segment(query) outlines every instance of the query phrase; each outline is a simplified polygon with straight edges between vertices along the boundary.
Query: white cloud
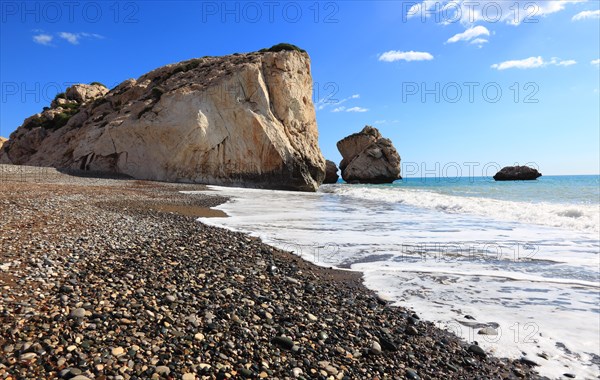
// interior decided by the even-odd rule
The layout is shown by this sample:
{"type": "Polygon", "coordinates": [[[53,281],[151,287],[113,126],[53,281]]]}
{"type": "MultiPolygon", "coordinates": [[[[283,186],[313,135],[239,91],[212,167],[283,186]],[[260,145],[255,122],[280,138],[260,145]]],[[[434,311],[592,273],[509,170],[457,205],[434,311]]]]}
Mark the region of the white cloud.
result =
{"type": "Polygon", "coordinates": [[[74,45],[80,44],[79,43],[79,41],[80,35],[78,34],[66,32],[60,32],[59,35],[60,38],[64,39],[70,43],[74,45]]]}
{"type": "Polygon", "coordinates": [[[499,70],[503,70],[515,68],[518,69],[527,69],[538,68],[550,65],[561,66],[570,66],[576,64],[576,60],[560,60],[559,58],[553,57],[550,61],[546,61],[540,56],[536,57],[530,57],[525,59],[519,60],[511,60],[491,65],[492,68],[499,70]]]}
{"type": "Polygon", "coordinates": [[[542,67],[544,63],[542,57],[531,57],[526,59],[520,60],[513,60],[507,61],[497,64],[493,64],[491,67],[498,70],[503,70],[512,68],[525,69],[533,68],[542,67]]]}
{"type": "Polygon", "coordinates": [[[331,112],[342,112],[347,108],[344,106],[340,106],[342,107],[338,107],[332,110],[331,112]]]}
{"type": "MultiPolygon", "coordinates": [[[[486,27],[478,25],[480,26],[471,27],[462,33],[457,34],[447,40],[447,43],[454,43],[460,41],[469,41],[477,37],[485,35],[485,36],[489,36],[490,34],[489,30],[486,27]]],[[[483,40],[478,38],[477,40],[483,40]]]]}
{"type": "Polygon", "coordinates": [[[593,11],[583,11],[579,13],[578,13],[572,17],[572,21],[577,21],[589,19],[600,19],[600,10],[597,10],[593,11]]]}
{"type": "Polygon", "coordinates": [[[42,45],[46,45],[46,46],[50,45],[53,39],[53,36],[46,34],[39,34],[33,36],[33,40],[34,42],[42,45]]]}
{"type": "Polygon", "coordinates": [[[101,35],[93,33],[87,33],[83,32],[81,33],[59,32],[58,36],[73,45],[77,45],[79,44],[81,39],[102,39],[105,38],[101,35]]]}
{"type": "Polygon", "coordinates": [[[477,38],[471,41],[470,40],[470,44],[482,45],[482,44],[490,42],[486,39],[482,38],[477,38]]]}
{"type": "Polygon", "coordinates": [[[568,66],[575,65],[577,62],[574,60],[560,60],[559,58],[553,57],[550,62],[547,63],[550,65],[563,66],[567,67],[568,66]]]}
{"type": "Polygon", "coordinates": [[[430,19],[441,24],[460,23],[464,25],[472,25],[479,22],[495,23],[500,22],[515,25],[531,22],[538,22],[541,17],[564,10],[567,4],[586,2],[588,0],[513,0],[509,1],[487,0],[426,0],[409,8],[406,14],[406,18],[430,19]]]}
{"type": "Polygon", "coordinates": [[[368,109],[360,107],[354,107],[346,109],[346,112],[356,112],[360,113],[367,112],[368,110],[368,109]]]}
{"type": "Polygon", "coordinates": [[[600,67],[600,59],[596,59],[594,60],[593,60],[589,63],[592,65],[594,65],[600,67]]]}
{"type": "Polygon", "coordinates": [[[379,57],[379,61],[392,62],[401,60],[408,61],[413,61],[432,60],[434,56],[427,52],[423,52],[407,51],[409,52],[397,51],[392,50],[382,53],[379,57]]]}
{"type": "MultiPolygon", "coordinates": [[[[319,100],[316,104],[317,111],[318,110],[322,110],[329,106],[339,106],[344,103],[350,100],[360,98],[360,94],[354,94],[350,96],[339,101],[331,98],[331,97],[336,94],[332,94],[331,96],[327,96],[319,100]]],[[[333,111],[336,112],[340,112],[338,111],[333,111]]]]}

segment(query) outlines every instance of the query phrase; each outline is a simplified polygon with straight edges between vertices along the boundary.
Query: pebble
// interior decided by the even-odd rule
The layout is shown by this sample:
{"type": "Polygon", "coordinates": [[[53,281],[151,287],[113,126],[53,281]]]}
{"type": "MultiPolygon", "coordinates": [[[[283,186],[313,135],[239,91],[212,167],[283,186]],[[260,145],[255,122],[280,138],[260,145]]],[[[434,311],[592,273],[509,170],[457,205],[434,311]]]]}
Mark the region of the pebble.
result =
{"type": "Polygon", "coordinates": [[[418,330],[413,326],[409,326],[406,328],[406,332],[408,335],[412,335],[414,336],[419,334],[418,330]]]}
{"type": "Polygon", "coordinates": [[[84,308],[77,308],[73,310],[72,310],[70,314],[71,317],[74,318],[84,318],[85,316],[85,312],[86,312],[84,308]]]}
{"type": "Polygon", "coordinates": [[[498,331],[495,329],[491,327],[487,327],[480,329],[478,332],[478,334],[483,335],[498,335],[498,331]]]}
{"type": "Polygon", "coordinates": [[[471,352],[480,357],[486,357],[487,355],[483,349],[479,346],[474,344],[469,346],[468,351],[471,352]]]}
{"type": "Polygon", "coordinates": [[[171,369],[167,366],[157,366],[155,370],[156,372],[157,373],[161,375],[169,375],[171,371],[171,369]]]}
{"type": "Polygon", "coordinates": [[[124,352],[124,348],[120,347],[116,347],[112,349],[111,352],[113,356],[118,356],[116,357],[123,355],[125,351],[124,352]]]}
{"type": "Polygon", "coordinates": [[[277,336],[272,339],[272,343],[278,346],[288,350],[291,350],[294,345],[294,344],[293,340],[288,337],[282,336],[277,336]]]}
{"type": "Polygon", "coordinates": [[[522,363],[527,365],[531,367],[535,367],[540,365],[536,362],[532,360],[525,357],[521,357],[520,360],[522,363]]]}
{"type": "Polygon", "coordinates": [[[382,349],[379,343],[375,341],[373,341],[371,345],[370,350],[371,353],[376,355],[381,354],[382,350],[382,349]]]}
{"type": "Polygon", "coordinates": [[[195,380],[196,378],[195,374],[191,373],[186,373],[182,375],[182,380],[195,380]]]}
{"type": "Polygon", "coordinates": [[[200,333],[196,333],[194,336],[195,339],[199,341],[204,341],[205,337],[204,334],[200,333]]]}
{"type": "Polygon", "coordinates": [[[292,369],[292,375],[296,378],[300,377],[303,373],[302,369],[297,367],[296,367],[292,369]]]}
{"type": "Polygon", "coordinates": [[[22,361],[30,361],[36,358],[37,356],[37,354],[35,353],[25,353],[21,355],[20,355],[19,359],[22,361]]]}

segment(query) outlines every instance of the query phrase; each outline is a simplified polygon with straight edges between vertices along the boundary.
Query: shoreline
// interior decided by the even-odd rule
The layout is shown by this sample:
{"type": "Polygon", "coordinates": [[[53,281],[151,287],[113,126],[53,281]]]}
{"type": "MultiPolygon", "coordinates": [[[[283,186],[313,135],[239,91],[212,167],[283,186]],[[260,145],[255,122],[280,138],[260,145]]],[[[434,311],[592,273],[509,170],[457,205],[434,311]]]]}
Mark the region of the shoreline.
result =
{"type": "Polygon", "coordinates": [[[196,222],[196,214],[227,200],[221,197],[182,195],[179,191],[204,189],[202,185],[171,184],[131,180],[92,179],[53,174],[51,180],[35,174],[32,180],[16,181],[5,174],[1,183],[0,290],[0,379],[29,377],[94,379],[129,378],[323,378],[460,379],[479,376],[493,378],[539,378],[525,363],[491,357],[431,323],[420,320],[413,310],[390,306],[363,285],[361,273],[319,267],[295,255],[263,244],[258,238],[196,222]]]}

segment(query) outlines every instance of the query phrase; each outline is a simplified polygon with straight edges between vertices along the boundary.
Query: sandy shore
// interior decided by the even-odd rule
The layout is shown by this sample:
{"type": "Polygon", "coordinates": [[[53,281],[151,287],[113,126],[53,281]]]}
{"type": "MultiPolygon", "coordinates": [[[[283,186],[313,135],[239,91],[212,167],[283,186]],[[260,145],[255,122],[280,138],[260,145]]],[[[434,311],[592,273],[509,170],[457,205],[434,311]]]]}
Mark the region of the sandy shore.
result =
{"type": "Polygon", "coordinates": [[[219,196],[183,195],[179,191],[205,189],[200,185],[169,184],[130,180],[87,178],[65,175],[51,169],[19,168],[0,165],[0,346],[0,379],[147,379],[305,378],[326,379],[504,379],[538,378],[526,364],[488,356],[472,342],[465,342],[421,319],[414,311],[391,307],[362,286],[360,274],[317,267],[292,254],[274,249],[246,235],[204,225],[195,221],[198,216],[224,217],[221,212],[209,209],[225,200],[219,196]]]}

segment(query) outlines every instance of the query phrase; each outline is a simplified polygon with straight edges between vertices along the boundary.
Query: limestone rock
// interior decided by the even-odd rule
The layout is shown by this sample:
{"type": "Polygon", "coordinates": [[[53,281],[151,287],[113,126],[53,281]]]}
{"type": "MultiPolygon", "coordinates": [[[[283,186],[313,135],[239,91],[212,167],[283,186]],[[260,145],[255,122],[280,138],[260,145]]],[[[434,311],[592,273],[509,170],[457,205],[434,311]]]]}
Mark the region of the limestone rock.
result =
{"type": "Polygon", "coordinates": [[[77,84],[72,86],[68,88],[66,92],[66,96],[67,100],[72,100],[78,103],[85,103],[105,95],[110,91],[103,85],[95,83],[90,85],[81,84],[77,84]]]}
{"type": "Polygon", "coordinates": [[[344,181],[351,183],[390,183],[400,178],[400,157],[389,139],[383,138],[378,130],[370,126],[366,126],[361,132],[353,134],[341,140],[337,143],[337,147],[343,158],[340,167],[344,181]]]}
{"type": "Polygon", "coordinates": [[[332,161],[328,160],[326,160],[326,170],[325,179],[323,183],[326,184],[330,184],[337,183],[339,176],[337,173],[338,171],[337,165],[332,161]]]}
{"type": "Polygon", "coordinates": [[[508,166],[503,168],[497,173],[493,176],[494,180],[499,181],[522,180],[535,180],[542,175],[538,170],[527,166],[508,166]]]}
{"type": "Polygon", "coordinates": [[[314,106],[312,100],[312,81],[309,56],[304,52],[284,50],[278,52],[270,51],[195,59],[165,66],[152,71],[135,80],[127,80],[109,92],[102,86],[75,85],[67,90],[64,98],[56,99],[51,108],[26,120],[10,137],[8,153],[0,151],[0,158],[12,163],[122,174],[141,179],[309,191],[315,191],[325,178],[325,161],[318,146],[318,136],[314,106]]]}

